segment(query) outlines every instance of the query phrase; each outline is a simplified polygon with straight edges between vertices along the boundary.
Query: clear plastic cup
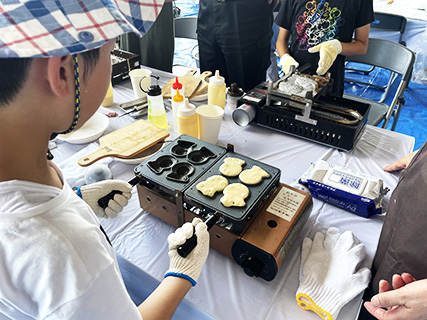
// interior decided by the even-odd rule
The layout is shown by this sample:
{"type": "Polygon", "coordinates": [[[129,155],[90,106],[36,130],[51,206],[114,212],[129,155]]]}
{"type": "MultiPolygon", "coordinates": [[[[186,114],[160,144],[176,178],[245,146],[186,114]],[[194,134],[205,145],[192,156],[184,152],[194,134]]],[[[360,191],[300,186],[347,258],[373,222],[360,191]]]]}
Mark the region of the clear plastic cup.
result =
{"type": "Polygon", "coordinates": [[[200,105],[196,110],[198,126],[198,138],[209,143],[216,144],[218,140],[219,131],[224,114],[224,109],[216,105],[200,105]]]}

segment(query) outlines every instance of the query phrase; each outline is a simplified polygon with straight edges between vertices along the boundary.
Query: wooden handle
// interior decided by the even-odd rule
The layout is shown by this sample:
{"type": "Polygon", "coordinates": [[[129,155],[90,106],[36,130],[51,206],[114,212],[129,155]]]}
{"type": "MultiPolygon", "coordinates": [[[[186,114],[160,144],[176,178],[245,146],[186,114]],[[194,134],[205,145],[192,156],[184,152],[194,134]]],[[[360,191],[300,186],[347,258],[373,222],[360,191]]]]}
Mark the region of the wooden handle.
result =
{"type": "Polygon", "coordinates": [[[190,99],[202,93],[203,91],[203,93],[207,90],[208,84],[207,80],[212,74],[212,72],[210,71],[205,71],[197,77],[197,79],[198,77],[201,81],[197,88],[190,97],[190,99]]]}
{"type": "Polygon", "coordinates": [[[88,166],[102,158],[116,155],[111,153],[112,150],[109,147],[105,146],[107,147],[102,147],[90,154],[79,159],[78,162],[79,165],[84,167],[88,166]]]}
{"type": "Polygon", "coordinates": [[[212,72],[210,71],[204,71],[203,73],[198,76],[198,78],[200,78],[202,80],[207,81],[207,78],[211,76],[212,76],[212,72]]]}

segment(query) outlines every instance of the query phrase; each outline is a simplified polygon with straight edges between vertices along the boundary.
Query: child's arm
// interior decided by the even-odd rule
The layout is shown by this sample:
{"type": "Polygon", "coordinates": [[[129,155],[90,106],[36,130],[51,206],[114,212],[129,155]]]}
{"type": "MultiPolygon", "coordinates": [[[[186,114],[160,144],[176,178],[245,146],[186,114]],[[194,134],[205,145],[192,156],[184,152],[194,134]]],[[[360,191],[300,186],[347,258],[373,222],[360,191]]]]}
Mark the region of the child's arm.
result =
{"type": "Polygon", "coordinates": [[[285,54],[290,52],[289,51],[288,47],[289,43],[290,31],[281,27],[280,28],[278,36],[276,43],[276,47],[279,57],[281,57],[285,54]]]}
{"type": "Polygon", "coordinates": [[[170,268],[166,271],[165,278],[155,290],[138,308],[144,320],[157,319],[171,319],[176,309],[190,288],[195,285],[208,255],[209,249],[209,235],[206,224],[196,217],[191,223],[186,223],[168,237],[170,263],[170,268]],[[191,238],[195,231],[197,238],[197,244],[186,258],[181,257],[177,252],[177,248],[185,243],[187,239],[191,238]]]}
{"type": "Polygon", "coordinates": [[[317,45],[307,50],[311,53],[316,53],[318,52],[320,56],[319,59],[318,67],[316,71],[317,74],[322,75],[326,73],[332,65],[339,54],[346,55],[361,55],[365,54],[367,50],[370,26],[369,24],[355,29],[355,38],[350,42],[342,42],[336,39],[326,41],[317,45]]]}
{"type": "Polygon", "coordinates": [[[366,53],[368,46],[368,45],[370,26],[369,24],[366,25],[355,29],[355,34],[354,38],[352,42],[344,43],[346,42],[341,42],[342,48],[341,54],[344,55],[362,55],[366,53]]]}
{"type": "Polygon", "coordinates": [[[190,282],[184,279],[176,277],[166,277],[153,292],[138,308],[144,320],[157,319],[171,319],[176,309],[183,299],[187,292],[191,289],[192,285],[190,282]]]}
{"type": "Polygon", "coordinates": [[[293,64],[297,69],[299,65],[299,64],[289,53],[289,49],[288,49],[290,33],[289,30],[280,27],[279,34],[276,42],[276,46],[282,67],[282,69],[285,74],[286,75],[289,71],[290,68],[293,64]]]}

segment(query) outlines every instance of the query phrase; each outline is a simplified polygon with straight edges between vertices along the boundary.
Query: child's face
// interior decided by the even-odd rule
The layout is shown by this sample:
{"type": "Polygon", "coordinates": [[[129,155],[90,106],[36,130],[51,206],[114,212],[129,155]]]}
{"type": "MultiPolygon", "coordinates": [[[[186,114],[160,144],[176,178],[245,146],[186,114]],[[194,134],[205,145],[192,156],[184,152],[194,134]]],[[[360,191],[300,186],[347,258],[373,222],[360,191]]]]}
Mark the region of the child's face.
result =
{"type": "Polygon", "coordinates": [[[97,110],[101,104],[107,92],[111,79],[111,58],[110,53],[114,47],[115,41],[111,40],[102,47],[100,49],[100,54],[98,63],[97,63],[84,80],[80,79],[81,99],[81,105],[80,118],[78,122],[77,128],[81,127],[97,110]]]}

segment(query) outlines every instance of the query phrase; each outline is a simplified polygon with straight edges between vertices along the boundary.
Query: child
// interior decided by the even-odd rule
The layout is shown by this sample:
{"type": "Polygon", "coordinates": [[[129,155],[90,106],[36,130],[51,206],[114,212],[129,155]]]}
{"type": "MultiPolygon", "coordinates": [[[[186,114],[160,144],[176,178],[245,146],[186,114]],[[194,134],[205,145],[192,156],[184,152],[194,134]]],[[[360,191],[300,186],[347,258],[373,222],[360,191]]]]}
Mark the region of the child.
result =
{"type": "Polygon", "coordinates": [[[324,75],[328,70],[333,80],[332,95],[342,96],[344,88],[344,65],[345,55],[362,55],[366,53],[368,43],[370,24],[374,20],[372,0],[353,0],[349,1],[329,0],[283,0],[279,13],[275,22],[281,27],[276,45],[284,73],[288,73],[291,65],[300,66],[310,63],[312,67],[303,73],[324,75]]]}
{"type": "Polygon", "coordinates": [[[105,5],[106,1],[70,0],[42,1],[15,0],[0,2],[0,117],[2,121],[0,132],[0,318],[15,319],[130,319],[171,318],[177,306],[198,278],[209,251],[209,236],[205,224],[198,219],[184,225],[168,238],[169,245],[170,267],[163,281],[150,297],[138,307],[133,304],[127,292],[120,274],[114,251],[102,231],[94,210],[101,216],[115,216],[127,202],[132,187],[123,181],[108,181],[81,188],[81,198],[73,192],[58,168],[46,156],[49,138],[56,133],[68,132],[82,126],[95,112],[105,96],[111,77],[110,52],[114,46],[116,37],[127,32],[144,33],[159,13],[164,0],[154,0],[148,5],[117,1],[105,5]],[[192,235],[194,227],[198,238],[197,246],[186,259],[180,258],[175,249],[192,235]],[[120,189],[124,194],[109,202],[107,210],[100,210],[96,203],[98,199],[114,189],[120,189]]]}

